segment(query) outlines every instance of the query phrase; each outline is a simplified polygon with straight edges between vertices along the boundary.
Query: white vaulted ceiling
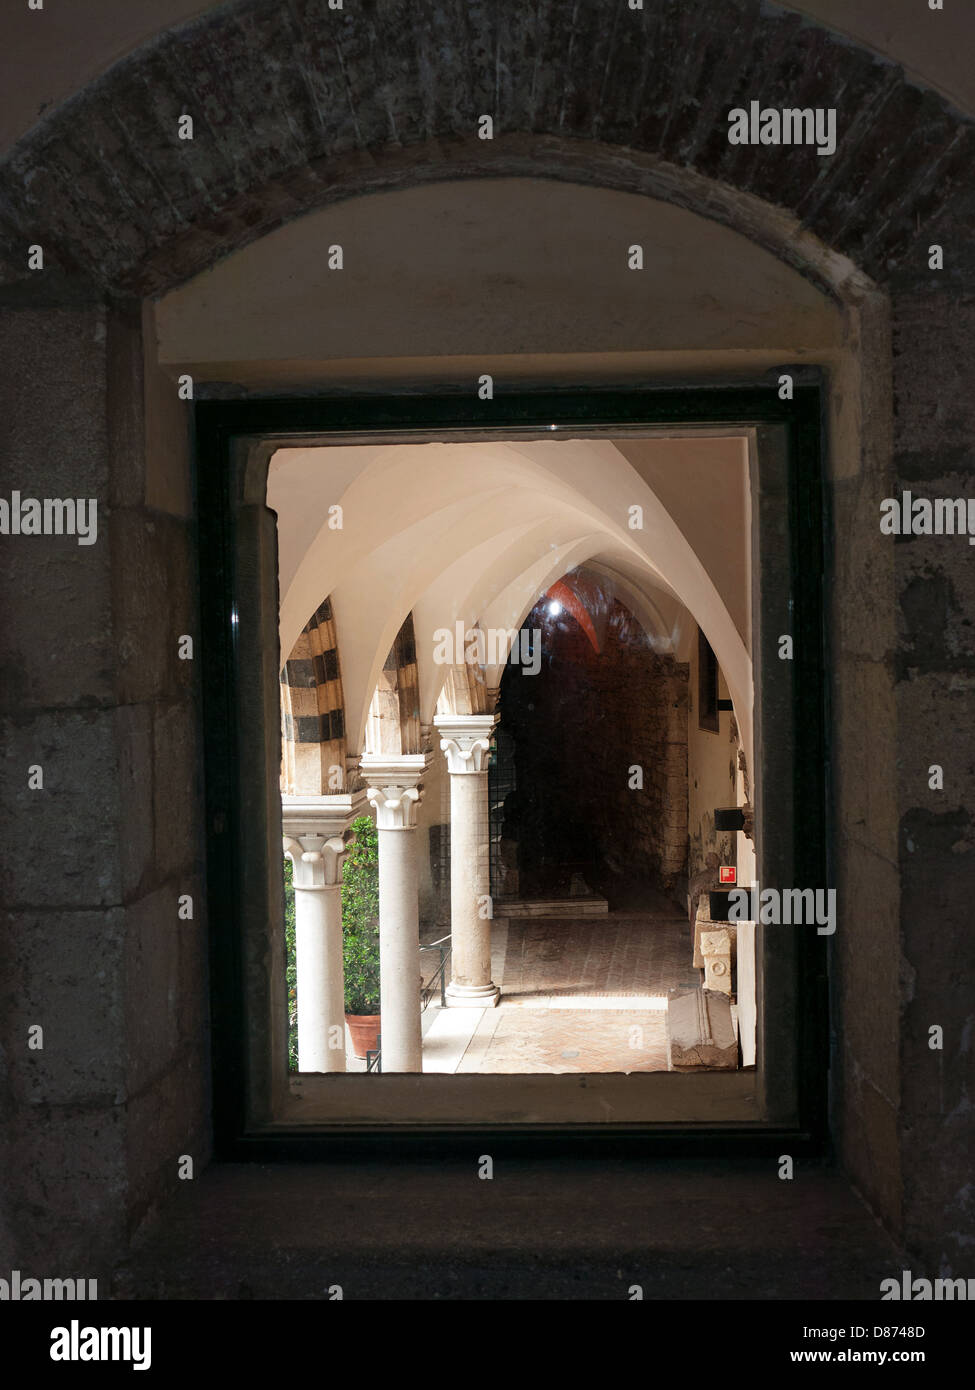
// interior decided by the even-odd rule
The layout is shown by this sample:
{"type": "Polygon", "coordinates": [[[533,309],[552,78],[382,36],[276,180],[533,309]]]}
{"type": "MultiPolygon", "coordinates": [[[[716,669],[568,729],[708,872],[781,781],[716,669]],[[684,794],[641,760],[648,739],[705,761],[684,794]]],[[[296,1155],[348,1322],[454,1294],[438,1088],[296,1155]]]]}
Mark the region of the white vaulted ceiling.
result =
{"type": "MultiPolygon", "coordinates": [[[[286,658],[311,614],[330,595],[339,641],[350,751],[361,751],[367,712],[383,663],[403,620],[413,612],[423,723],[432,721],[445,670],[433,662],[434,632],[462,621],[468,627],[517,629],[540,596],[565,572],[585,564],[610,576],[657,646],[686,660],[695,620],[704,629],[723,669],[742,729],[750,730],[752,695],[749,624],[749,518],[746,439],[710,436],[631,440],[620,449],[609,439],[282,448],[271,459],[267,505],[278,514],[281,653],[286,658]],[[329,508],[342,507],[342,528],[329,524],[329,508]],[[631,507],[642,507],[642,529],[631,527],[631,507]]],[[[497,667],[484,672],[488,685],[499,683],[497,667]]]]}

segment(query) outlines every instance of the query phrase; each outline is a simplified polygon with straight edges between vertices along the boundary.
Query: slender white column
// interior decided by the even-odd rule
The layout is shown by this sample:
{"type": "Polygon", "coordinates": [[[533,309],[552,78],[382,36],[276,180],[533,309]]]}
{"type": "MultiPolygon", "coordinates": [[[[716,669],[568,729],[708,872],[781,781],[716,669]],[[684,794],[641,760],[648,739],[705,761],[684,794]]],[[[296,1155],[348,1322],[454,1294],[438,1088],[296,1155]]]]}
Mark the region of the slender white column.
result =
{"type": "Polygon", "coordinates": [[[346,849],[345,834],[354,816],[363,812],[366,798],[361,794],[281,799],[285,854],[292,859],[295,896],[296,960],[298,1008],[298,1062],[302,1072],[344,1072],[346,1068],[342,912],[341,908],[342,862],[346,849]]]}
{"type": "Polygon", "coordinates": [[[451,979],[446,991],[449,1006],[491,1007],[497,1004],[501,993],[491,978],[491,920],[489,884],[488,807],[487,773],[491,736],[498,718],[494,714],[436,716],[434,722],[441,735],[441,749],[445,753],[450,777],[451,799],[450,843],[451,883],[451,979]]]}
{"type": "Polygon", "coordinates": [[[380,755],[363,757],[360,765],[367,784],[367,798],[375,809],[378,834],[380,942],[381,1047],[383,1072],[422,1072],[419,927],[416,810],[421,796],[420,784],[427,761],[425,754],[413,755],[380,755]]]}

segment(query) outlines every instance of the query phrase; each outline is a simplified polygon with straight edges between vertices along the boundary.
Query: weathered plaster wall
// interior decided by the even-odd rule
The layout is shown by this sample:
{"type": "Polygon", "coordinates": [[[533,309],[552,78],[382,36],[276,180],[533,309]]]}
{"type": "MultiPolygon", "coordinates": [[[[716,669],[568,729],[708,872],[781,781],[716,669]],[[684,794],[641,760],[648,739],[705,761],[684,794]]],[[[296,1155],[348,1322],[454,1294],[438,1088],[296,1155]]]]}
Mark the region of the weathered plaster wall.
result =
{"type": "Polygon", "coordinates": [[[519,359],[555,351],[585,355],[717,350],[738,353],[747,365],[750,353],[838,348],[844,326],[839,308],[776,257],[739,234],[672,205],[634,194],[554,182],[507,178],[427,185],[334,204],[288,224],[237,252],[161,299],[156,307],[160,362],[168,371],[191,370],[205,379],[258,379],[269,363],[286,363],[310,376],[338,360],[488,356],[519,359]],[[628,248],[636,243],[644,248],[644,269],[629,269],[628,248]],[[343,269],[328,269],[328,247],[343,247],[343,269]],[[562,290],[569,277],[575,288],[571,297],[562,290]]]}

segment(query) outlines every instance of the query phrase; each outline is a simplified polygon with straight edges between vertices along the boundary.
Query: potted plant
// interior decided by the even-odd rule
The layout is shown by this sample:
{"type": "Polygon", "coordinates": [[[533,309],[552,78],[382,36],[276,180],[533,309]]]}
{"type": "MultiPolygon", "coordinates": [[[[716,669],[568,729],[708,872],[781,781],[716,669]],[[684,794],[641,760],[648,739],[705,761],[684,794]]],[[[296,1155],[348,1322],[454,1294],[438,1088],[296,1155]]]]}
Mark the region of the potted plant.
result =
{"type": "Polygon", "coordinates": [[[370,817],[357,817],[352,825],[353,839],[346,857],[343,872],[342,897],[344,984],[346,1017],[355,1056],[362,1058],[377,1047],[380,1030],[380,984],[378,874],[378,832],[370,817]]]}

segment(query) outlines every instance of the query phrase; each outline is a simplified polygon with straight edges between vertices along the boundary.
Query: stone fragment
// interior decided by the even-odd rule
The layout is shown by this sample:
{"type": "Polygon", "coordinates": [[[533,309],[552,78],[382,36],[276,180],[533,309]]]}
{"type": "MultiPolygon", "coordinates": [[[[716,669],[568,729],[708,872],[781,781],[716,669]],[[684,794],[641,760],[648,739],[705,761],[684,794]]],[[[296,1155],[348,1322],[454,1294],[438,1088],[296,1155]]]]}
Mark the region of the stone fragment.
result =
{"type": "Polygon", "coordinates": [[[726,930],[700,931],[700,949],[704,964],[705,977],[704,989],[730,995],[732,991],[731,955],[732,951],[730,933],[726,930]]]}
{"type": "Polygon", "coordinates": [[[701,1069],[734,1070],[738,1068],[738,1045],[729,996],[704,989],[699,989],[669,1000],[667,1021],[670,1064],[672,1071],[689,1071],[701,1069]]]}

